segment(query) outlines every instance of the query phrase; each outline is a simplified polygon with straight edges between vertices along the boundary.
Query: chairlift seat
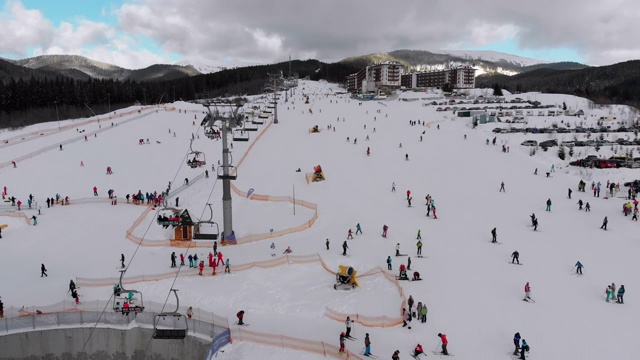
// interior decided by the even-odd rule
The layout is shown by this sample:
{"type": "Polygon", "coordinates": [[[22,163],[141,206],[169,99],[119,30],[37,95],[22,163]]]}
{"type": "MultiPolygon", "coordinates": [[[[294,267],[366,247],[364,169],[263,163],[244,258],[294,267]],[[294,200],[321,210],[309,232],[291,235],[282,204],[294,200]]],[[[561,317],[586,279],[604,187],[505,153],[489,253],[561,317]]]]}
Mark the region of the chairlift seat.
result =
{"type": "Polygon", "coordinates": [[[182,329],[178,330],[174,329],[156,329],[153,334],[153,338],[156,339],[185,339],[186,337],[187,331],[182,329]]]}

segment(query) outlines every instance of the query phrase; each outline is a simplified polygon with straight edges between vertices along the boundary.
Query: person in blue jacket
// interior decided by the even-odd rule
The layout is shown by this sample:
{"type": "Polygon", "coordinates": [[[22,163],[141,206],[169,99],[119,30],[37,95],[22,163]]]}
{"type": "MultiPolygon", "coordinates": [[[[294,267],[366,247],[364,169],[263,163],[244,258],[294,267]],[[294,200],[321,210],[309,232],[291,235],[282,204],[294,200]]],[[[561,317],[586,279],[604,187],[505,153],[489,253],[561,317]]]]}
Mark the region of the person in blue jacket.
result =
{"type": "Polygon", "coordinates": [[[576,273],[582,275],[582,268],[584,267],[582,263],[579,260],[575,265],[576,269],[576,273]]]}
{"type": "Polygon", "coordinates": [[[623,298],[624,296],[625,290],[624,285],[621,285],[617,292],[617,303],[624,304],[623,298]]]}
{"type": "Polygon", "coordinates": [[[518,355],[518,351],[520,348],[520,341],[521,337],[518,331],[514,336],[513,340],[515,347],[514,354],[512,355],[518,355]]]}
{"type": "Polygon", "coordinates": [[[525,352],[528,352],[530,348],[529,347],[525,339],[522,339],[522,344],[521,348],[520,357],[521,360],[525,360],[525,352]]]}

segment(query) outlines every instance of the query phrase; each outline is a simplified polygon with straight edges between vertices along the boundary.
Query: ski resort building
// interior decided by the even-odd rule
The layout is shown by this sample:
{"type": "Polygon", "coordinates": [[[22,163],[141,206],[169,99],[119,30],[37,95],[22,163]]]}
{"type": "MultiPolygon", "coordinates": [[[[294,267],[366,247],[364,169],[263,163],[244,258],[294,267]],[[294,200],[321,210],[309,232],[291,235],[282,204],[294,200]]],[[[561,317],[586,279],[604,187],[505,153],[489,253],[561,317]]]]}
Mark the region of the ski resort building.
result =
{"type": "Polygon", "coordinates": [[[404,65],[396,62],[385,62],[376,65],[368,66],[354,74],[347,76],[347,90],[352,92],[356,91],[360,91],[364,93],[384,89],[396,89],[401,87],[401,76],[405,69],[404,65]]]}
{"type": "Polygon", "coordinates": [[[460,66],[442,70],[425,72],[409,73],[401,76],[401,86],[405,88],[440,88],[446,84],[450,84],[454,88],[462,89],[475,88],[475,69],[470,66],[460,66]]]}

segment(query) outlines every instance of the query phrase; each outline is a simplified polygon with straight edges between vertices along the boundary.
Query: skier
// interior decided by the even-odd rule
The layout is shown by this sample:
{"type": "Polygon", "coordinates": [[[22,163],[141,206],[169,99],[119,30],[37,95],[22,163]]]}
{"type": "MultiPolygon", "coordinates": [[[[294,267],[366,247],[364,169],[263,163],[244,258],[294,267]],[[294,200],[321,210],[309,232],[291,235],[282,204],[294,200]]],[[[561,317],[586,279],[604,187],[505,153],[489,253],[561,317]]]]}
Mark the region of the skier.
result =
{"type": "Polygon", "coordinates": [[[367,156],[370,156],[370,149],[371,148],[367,147],[367,152],[366,150],[367,156]]]}
{"type": "Polygon", "coordinates": [[[228,258],[225,263],[225,273],[230,273],[230,261],[228,258]]]}
{"type": "Polygon", "coordinates": [[[346,328],[346,332],[345,337],[347,338],[351,338],[350,334],[351,330],[351,325],[354,321],[349,318],[351,317],[347,316],[345,323],[346,328]]]}
{"type": "Polygon", "coordinates": [[[76,304],[77,304],[81,303],[79,301],[79,295],[78,295],[76,290],[75,289],[71,291],[71,295],[73,299],[74,299],[76,304]]]}
{"type": "Polygon", "coordinates": [[[326,240],[326,246],[327,250],[329,250],[330,242],[328,238],[326,240]]]}
{"type": "Polygon", "coordinates": [[[584,267],[582,263],[579,261],[578,260],[575,266],[576,268],[576,274],[578,274],[582,275],[582,268],[584,267]]]}
{"type": "Polygon", "coordinates": [[[442,350],[441,354],[445,355],[449,355],[447,350],[448,340],[445,334],[440,333],[439,332],[437,336],[440,337],[440,338],[442,342],[442,350]]]}
{"type": "Polygon", "coordinates": [[[392,190],[390,191],[395,192],[396,190],[396,186],[394,181],[392,184],[392,190]]]}
{"type": "Polygon", "coordinates": [[[120,258],[121,264],[121,268],[125,268],[125,258],[124,254],[121,254],[121,260],[120,258]]]}
{"type": "Polygon", "coordinates": [[[421,321],[422,323],[426,323],[427,317],[428,309],[426,305],[427,304],[422,304],[422,306],[420,310],[420,315],[421,321]]]}
{"type": "Polygon", "coordinates": [[[396,249],[396,256],[400,256],[400,249],[399,251],[400,246],[398,242],[395,249],[396,249]]]}
{"type": "Polygon", "coordinates": [[[383,231],[382,236],[383,238],[387,238],[387,233],[388,227],[385,223],[385,225],[383,225],[383,231]]]}
{"type": "Polygon", "coordinates": [[[47,270],[44,264],[41,264],[41,277],[46,276],[44,277],[48,277],[47,272],[46,274],[47,270]]]}
{"type": "Polygon", "coordinates": [[[412,207],[411,206],[412,197],[411,197],[407,199],[408,203],[408,207],[412,207]]]}
{"type": "Polygon", "coordinates": [[[529,282],[527,282],[524,289],[525,293],[525,298],[522,300],[527,301],[532,300],[530,296],[531,289],[530,288],[529,282]]]}
{"type": "Polygon", "coordinates": [[[276,247],[274,242],[272,242],[272,244],[270,246],[271,252],[271,256],[274,257],[276,256],[276,247]]]}
{"type": "Polygon", "coordinates": [[[358,222],[356,226],[356,230],[355,234],[358,235],[358,233],[362,234],[361,226],[358,222]]]}
{"type": "Polygon", "coordinates": [[[218,247],[217,241],[214,241],[213,248],[214,256],[217,256],[218,252],[217,251],[217,245],[218,247]]]}
{"type": "Polygon", "coordinates": [[[591,208],[589,203],[587,202],[585,205],[585,212],[590,212],[591,208]]]}
{"type": "Polygon", "coordinates": [[[410,265],[411,267],[411,259],[412,258],[408,257],[407,270],[411,270],[410,265]]]}
{"type": "Polygon", "coordinates": [[[67,291],[74,291],[76,288],[76,286],[73,280],[70,280],[69,286],[69,290],[67,291]]]}
{"type": "Polygon", "coordinates": [[[184,254],[181,253],[180,256],[181,261],[181,265],[179,266],[184,266],[185,264],[184,260],[185,260],[184,254]]]}
{"type": "Polygon", "coordinates": [[[392,270],[392,260],[390,256],[389,255],[386,261],[388,266],[388,270],[392,270]]]}
{"type": "Polygon", "coordinates": [[[199,269],[199,275],[202,276],[202,273],[204,269],[204,261],[201,261],[198,267],[199,269]]]}
{"type": "Polygon", "coordinates": [[[405,154],[405,160],[408,161],[409,159],[409,158],[408,154],[405,154]]]}
{"type": "Polygon", "coordinates": [[[350,229],[349,228],[348,233],[347,239],[353,239],[353,236],[352,229],[350,229]]]}
{"type": "Polygon", "coordinates": [[[520,357],[521,360],[525,360],[526,359],[525,354],[525,352],[528,352],[530,348],[525,339],[522,339],[522,343],[520,357]]]}
{"type": "Polygon", "coordinates": [[[4,305],[1,299],[0,300],[0,319],[3,318],[4,318],[4,305]]]}
{"type": "Polygon", "coordinates": [[[571,198],[572,191],[570,187],[568,190],[568,199],[572,199],[571,198]]]}
{"type": "Polygon", "coordinates": [[[343,332],[341,332],[339,340],[340,346],[339,352],[342,353],[346,352],[345,351],[345,333],[343,332]]]}
{"type": "Polygon", "coordinates": [[[493,228],[491,231],[492,239],[492,243],[497,243],[497,232],[496,228],[493,228]]]}
{"type": "Polygon", "coordinates": [[[366,333],[364,341],[365,347],[364,356],[368,356],[371,355],[370,349],[371,341],[370,343],[369,333],[366,333]]]}
{"type": "Polygon", "coordinates": [[[501,186],[500,187],[499,192],[506,192],[505,189],[504,182],[501,182],[501,186]]]}
{"type": "Polygon", "coordinates": [[[537,175],[538,170],[539,169],[535,168],[534,173],[534,175],[537,175]]]}
{"type": "Polygon", "coordinates": [[[608,219],[605,215],[605,219],[604,217],[603,222],[601,226],[601,229],[607,230],[608,219]]]}
{"type": "Polygon", "coordinates": [[[243,319],[244,315],[244,310],[240,310],[237,314],[238,321],[238,325],[244,325],[243,319]]]}
{"type": "Polygon", "coordinates": [[[407,195],[407,200],[408,200],[411,194],[411,191],[409,190],[408,189],[406,193],[407,195]]]}
{"type": "Polygon", "coordinates": [[[519,263],[519,252],[517,250],[513,252],[511,256],[512,256],[512,263],[513,265],[514,261],[516,261],[518,265],[519,263]]]}
{"type": "Polygon", "coordinates": [[[420,239],[417,243],[417,256],[422,256],[421,250],[422,252],[422,245],[423,245],[420,239]]]}
{"type": "Polygon", "coordinates": [[[549,197],[546,203],[547,207],[546,205],[546,211],[550,212],[551,211],[551,207],[552,203],[549,197]]]}
{"type": "Polygon", "coordinates": [[[533,227],[534,227],[533,231],[537,231],[538,221],[538,219],[534,219],[533,222],[533,227]]]}
{"type": "Polygon", "coordinates": [[[400,351],[398,350],[397,350],[393,353],[392,358],[392,360],[400,360],[399,355],[400,351]]]}
{"type": "Polygon", "coordinates": [[[176,267],[176,256],[175,252],[172,252],[171,257],[170,255],[171,261],[171,266],[172,268],[176,267]]]}
{"type": "Polygon", "coordinates": [[[535,213],[533,213],[530,215],[532,226],[534,226],[534,220],[536,220],[536,218],[535,213]]]}
{"type": "Polygon", "coordinates": [[[417,237],[416,239],[419,240],[421,240],[421,230],[418,230],[417,237]]]}
{"type": "Polygon", "coordinates": [[[347,241],[345,240],[342,245],[343,250],[343,254],[341,255],[345,256],[347,255],[346,253],[348,248],[349,248],[347,244],[347,241]]]}
{"type": "Polygon", "coordinates": [[[423,347],[419,344],[418,343],[416,347],[415,347],[413,356],[414,358],[418,358],[418,355],[423,354],[423,347]]]}
{"type": "Polygon", "coordinates": [[[188,257],[189,263],[189,267],[192,268],[194,267],[193,257],[194,256],[190,254],[188,257]]]}
{"type": "Polygon", "coordinates": [[[30,218],[33,220],[33,225],[36,226],[37,224],[37,219],[36,215],[34,215],[30,218]]]}
{"type": "Polygon", "coordinates": [[[518,355],[518,351],[520,348],[520,341],[521,337],[518,331],[517,333],[515,333],[513,340],[515,348],[513,355],[518,355]]]}
{"type": "Polygon", "coordinates": [[[94,185],[93,190],[94,196],[98,196],[97,187],[95,186],[94,185]]]}
{"type": "Polygon", "coordinates": [[[579,210],[582,210],[583,205],[583,201],[580,199],[577,204],[579,205],[579,210]]]}

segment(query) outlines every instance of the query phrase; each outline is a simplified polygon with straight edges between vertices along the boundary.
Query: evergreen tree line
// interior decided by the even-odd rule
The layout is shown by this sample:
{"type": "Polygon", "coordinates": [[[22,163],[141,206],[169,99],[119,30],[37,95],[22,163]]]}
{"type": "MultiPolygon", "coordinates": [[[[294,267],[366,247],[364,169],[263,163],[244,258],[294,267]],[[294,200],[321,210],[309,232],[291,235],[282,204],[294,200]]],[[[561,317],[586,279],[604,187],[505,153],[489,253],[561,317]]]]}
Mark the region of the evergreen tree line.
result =
{"type": "MultiPolygon", "coordinates": [[[[132,80],[95,79],[77,80],[62,76],[36,78],[36,77],[12,79],[0,85],[0,128],[15,128],[43,122],[98,115],[136,104],[144,105],[155,104],[177,100],[190,101],[202,98],[209,98],[222,96],[251,95],[262,93],[269,74],[282,73],[287,78],[289,71],[289,62],[278,64],[246,67],[225,70],[220,72],[176,79],[167,81],[139,82],[132,80]]],[[[326,64],[313,59],[305,61],[291,61],[291,73],[297,73],[301,78],[308,77],[313,80],[322,79],[333,82],[344,82],[346,76],[359,70],[351,66],[338,63],[326,64]]]]}

